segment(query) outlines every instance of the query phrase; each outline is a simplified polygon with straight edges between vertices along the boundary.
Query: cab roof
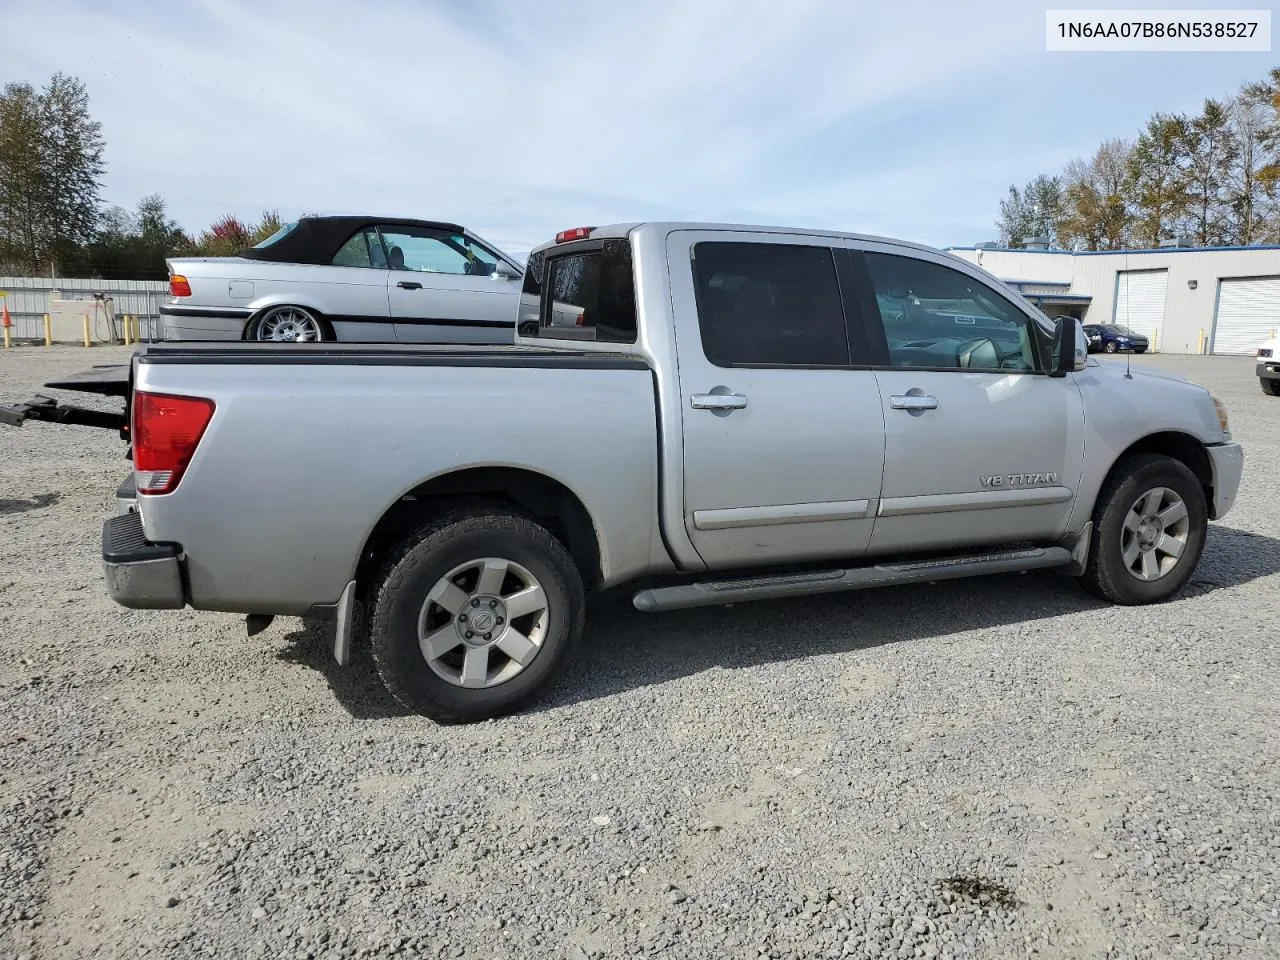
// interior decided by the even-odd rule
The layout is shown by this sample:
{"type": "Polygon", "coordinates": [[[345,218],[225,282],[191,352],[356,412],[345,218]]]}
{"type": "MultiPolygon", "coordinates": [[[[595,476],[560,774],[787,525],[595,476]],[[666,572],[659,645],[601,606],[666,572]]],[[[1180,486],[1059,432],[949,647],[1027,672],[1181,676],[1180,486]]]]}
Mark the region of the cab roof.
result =
{"type": "MultiPolygon", "coordinates": [[[[590,227],[590,240],[626,238],[633,232],[654,232],[662,234],[675,230],[692,230],[712,232],[746,232],[788,235],[817,236],[835,239],[845,239],[886,243],[936,253],[942,252],[938,248],[899,239],[874,235],[835,231],[821,228],[697,221],[633,221],[590,227]]],[[[530,253],[543,252],[559,245],[553,240],[536,246],[530,253]]]]}

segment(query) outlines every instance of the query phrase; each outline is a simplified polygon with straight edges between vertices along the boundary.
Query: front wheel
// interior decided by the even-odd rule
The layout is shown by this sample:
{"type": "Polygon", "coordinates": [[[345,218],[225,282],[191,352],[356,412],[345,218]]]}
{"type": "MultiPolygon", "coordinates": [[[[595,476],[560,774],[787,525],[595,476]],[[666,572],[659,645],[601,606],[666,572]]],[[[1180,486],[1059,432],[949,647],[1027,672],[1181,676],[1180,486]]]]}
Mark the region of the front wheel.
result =
{"type": "Polygon", "coordinates": [[[1116,353],[1118,349],[1116,343],[1112,341],[1105,344],[1103,349],[1108,353],[1116,353]]]}
{"type": "Polygon", "coordinates": [[[1194,474],[1183,462],[1159,454],[1134,454],[1119,462],[1100,494],[1093,516],[1094,527],[1088,562],[1080,583],[1092,593],[1117,604],[1132,605],[1160,602],[1176,594],[1190,578],[1202,553],[1208,524],[1207,506],[1204,491],[1194,474]]]}
{"type": "Polygon", "coordinates": [[[500,716],[518,709],[554,680],[564,666],[581,633],[584,619],[584,589],[578,569],[564,546],[543,527],[522,516],[492,508],[484,512],[454,512],[435,518],[406,539],[385,565],[376,586],[371,633],[373,658],[386,689],[407,709],[441,722],[469,722],[500,716]]]}
{"type": "Polygon", "coordinates": [[[1261,389],[1263,393],[1269,396],[1280,396],[1280,386],[1278,386],[1277,380],[1260,378],[1261,389]]]}

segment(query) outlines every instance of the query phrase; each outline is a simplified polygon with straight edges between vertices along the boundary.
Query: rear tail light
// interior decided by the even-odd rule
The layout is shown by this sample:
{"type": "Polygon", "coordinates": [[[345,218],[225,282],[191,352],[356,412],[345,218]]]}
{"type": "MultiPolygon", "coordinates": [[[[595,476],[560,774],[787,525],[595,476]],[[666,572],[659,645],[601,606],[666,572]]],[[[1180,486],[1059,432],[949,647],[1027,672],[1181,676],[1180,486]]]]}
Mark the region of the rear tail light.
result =
{"type": "Polygon", "coordinates": [[[170,295],[174,297],[188,297],[192,296],[192,291],[188,280],[185,276],[175,274],[170,277],[169,284],[170,295]]]}
{"type": "Polygon", "coordinates": [[[554,240],[557,244],[576,240],[585,239],[589,237],[593,227],[578,227],[558,232],[554,240]]]}
{"type": "Polygon", "coordinates": [[[176,489],[214,413],[215,403],[207,398],[174,396],[135,391],[132,415],[132,440],[137,492],[141,494],[167,494],[176,489]]]}

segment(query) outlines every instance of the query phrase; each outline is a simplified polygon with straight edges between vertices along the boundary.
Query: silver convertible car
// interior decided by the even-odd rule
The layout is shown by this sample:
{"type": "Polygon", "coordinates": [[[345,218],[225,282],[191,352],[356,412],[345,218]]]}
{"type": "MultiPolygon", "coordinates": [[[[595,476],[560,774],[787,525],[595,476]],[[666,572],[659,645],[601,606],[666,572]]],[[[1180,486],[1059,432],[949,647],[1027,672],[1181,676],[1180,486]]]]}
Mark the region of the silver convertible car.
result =
{"type": "Polygon", "coordinates": [[[232,257],[171,258],[166,261],[170,276],[170,297],[160,308],[166,340],[221,340],[464,343],[512,343],[524,271],[514,259],[459,225],[432,221],[358,216],[315,216],[291,222],[254,247],[232,257]]]}

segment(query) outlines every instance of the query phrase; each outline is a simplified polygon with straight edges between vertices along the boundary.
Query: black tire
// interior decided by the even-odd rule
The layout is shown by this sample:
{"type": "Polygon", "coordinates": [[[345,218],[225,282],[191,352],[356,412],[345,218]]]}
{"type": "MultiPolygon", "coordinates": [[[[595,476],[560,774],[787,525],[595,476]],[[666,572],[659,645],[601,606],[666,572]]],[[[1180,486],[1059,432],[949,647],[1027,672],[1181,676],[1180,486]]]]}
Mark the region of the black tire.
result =
{"type": "Polygon", "coordinates": [[[370,624],[371,653],[384,686],[406,709],[443,723],[472,722],[505,715],[522,707],[560,675],[580,637],[585,617],[584,589],[579,571],[565,547],[543,527],[524,517],[494,507],[480,511],[452,511],[438,516],[416,530],[391,553],[375,581],[370,624]],[[546,597],[545,634],[533,660],[512,678],[491,687],[463,688],[437,674],[419,648],[418,621],[430,590],[455,567],[486,557],[501,558],[523,566],[536,578],[546,597]]]}
{"type": "Polygon", "coordinates": [[[1116,353],[1118,349],[1117,345],[1114,341],[1110,341],[1105,343],[1103,348],[1105,352],[1110,353],[1116,353]]]}
{"type": "Polygon", "coordinates": [[[1093,528],[1088,561],[1080,582],[1087,591],[1115,604],[1136,605],[1162,602],[1177,594],[1191,577],[1202,553],[1208,524],[1207,507],[1204,490],[1191,470],[1182,462],[1160,454],[1141,453],[1128,455],[1117,464],[1100,492],[1093,514],[1093,528]],[[1144,581],[1128,570],[1123,558],[1123,527],[1130,508],[1146,491],[1161,487],[1174,491],[1185,504],[1188,524],[1185,547],[1172,568],[1158,579],[1144,581]]]}
{"type": "Polygon", "coordinates": [[[1280,396],[1280,384],[1274,379],[1259,378],[1261,387],[1263,393],[1269,396],[1280,396]]]}

